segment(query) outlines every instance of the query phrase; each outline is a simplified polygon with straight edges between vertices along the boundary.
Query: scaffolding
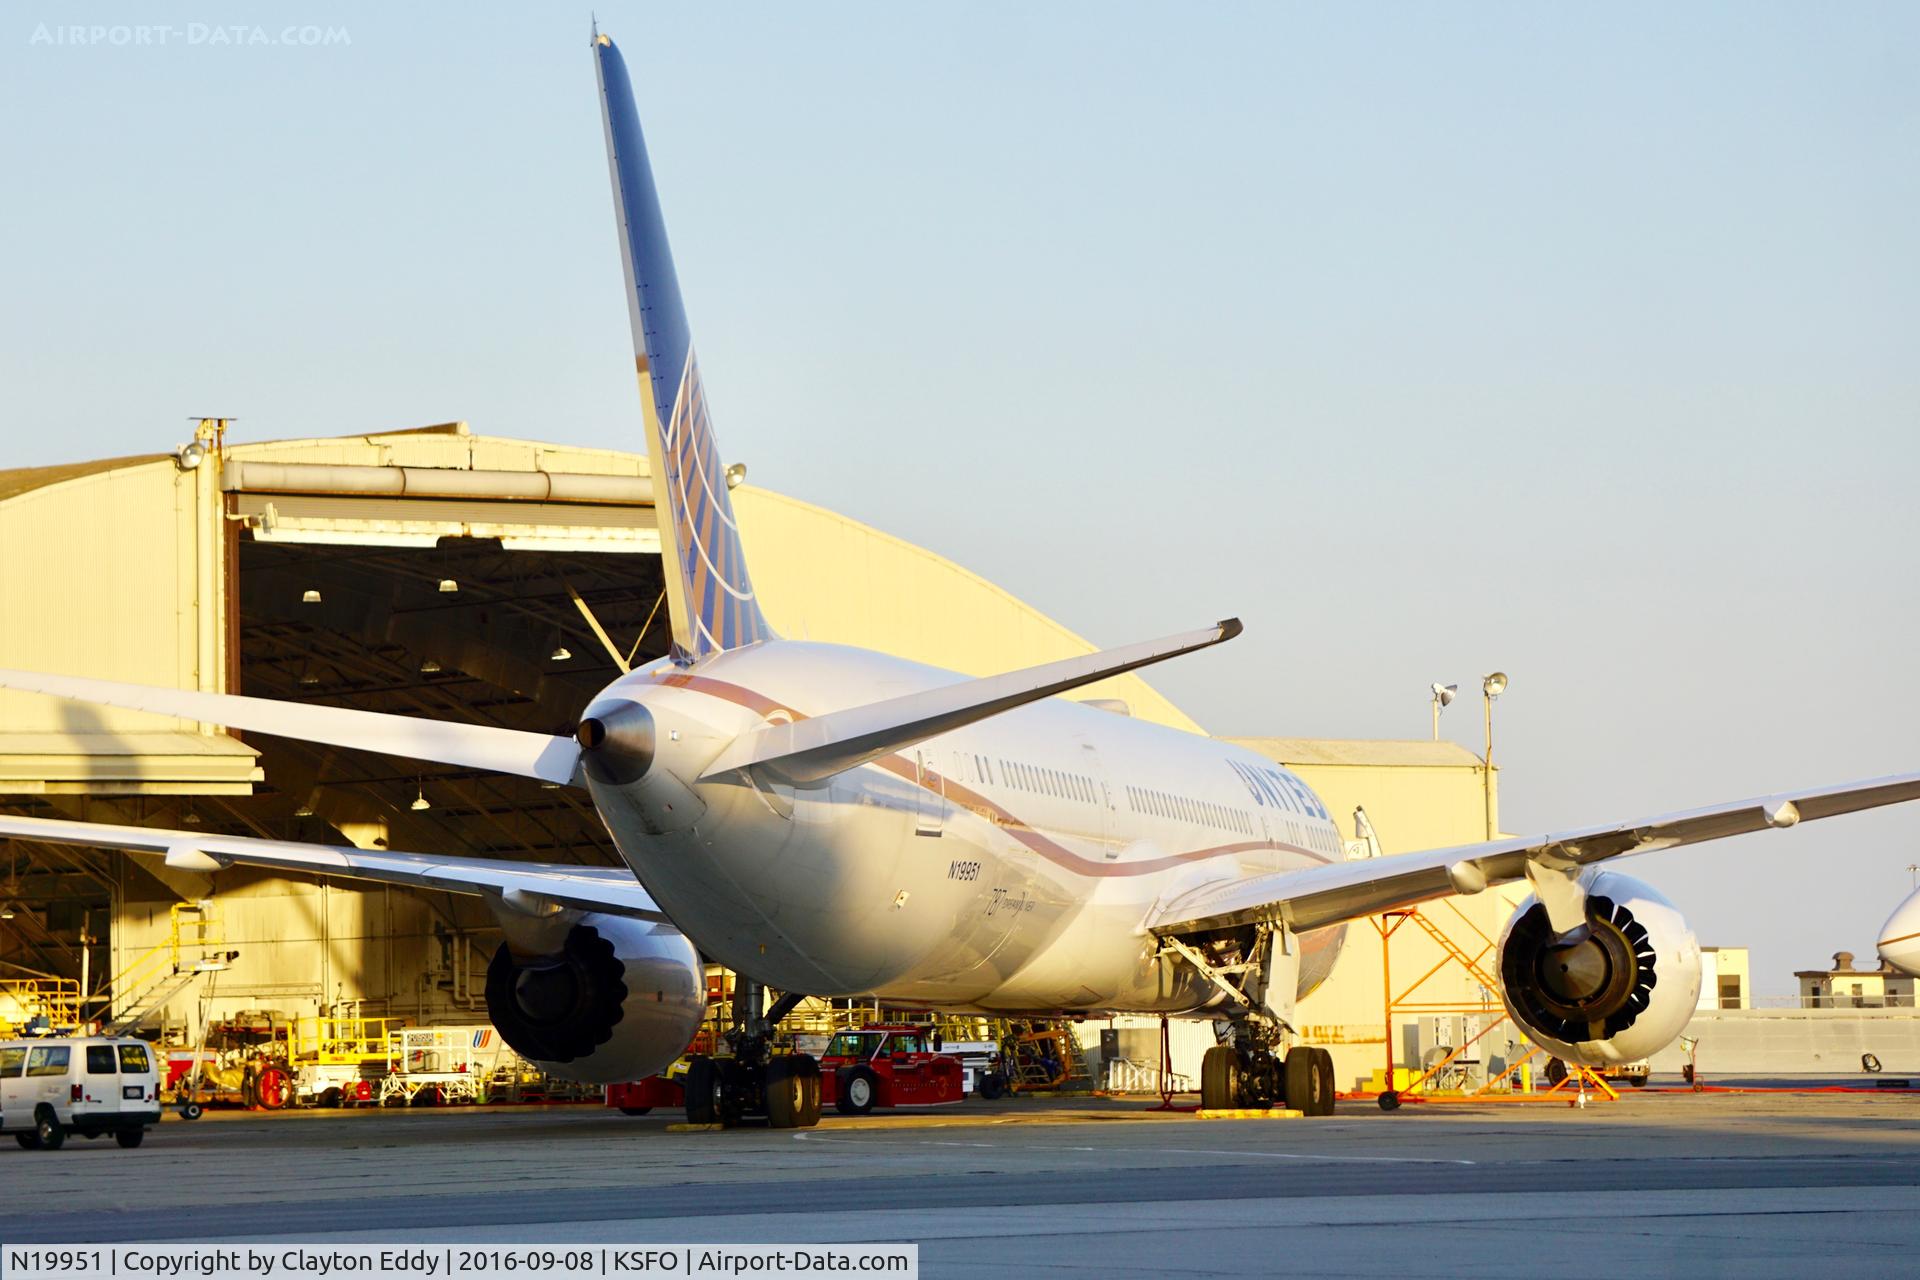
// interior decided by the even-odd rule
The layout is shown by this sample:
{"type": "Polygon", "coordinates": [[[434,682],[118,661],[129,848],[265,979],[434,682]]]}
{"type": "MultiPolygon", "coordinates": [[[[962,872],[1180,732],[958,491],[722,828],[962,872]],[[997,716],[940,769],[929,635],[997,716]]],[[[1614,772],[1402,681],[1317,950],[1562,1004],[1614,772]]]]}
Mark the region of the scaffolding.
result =
{"type": "Polygon", "coordinates": [[[1382,1109],[1393,1110],[1404,1101],[1572,1101],[1584,1107],[1590,1089],[1606,1101],[1618,1100],[1619,1094],[1596,1071],[1577,1063],[1565,1063],[1566,1074],[1542,1091],[1533,1089],[1533,1062],[1543,1051],[1520,1034],[1525,1051],[1497,1071],[1487,1070],[1477,1087],[1467,1065],[1479,1065],[1480,1057],[1469,1057],[1494,1030],[1513,1021],[1499,1000],[1500,982],[1487,967],[1499,946],[1451,901],[1442,903],[1472,934],[1464,945],[1418,907],[1388,912],[1369,918],[1381,938],[1385,1036],[1385,1069],[1376,1096],[1382,1109]],[[1447,1015],[1479,1018],[1480,1029],[1449,1046],[1432,1061],[1397,1067],[1395,1044],[1395,1014],[1420,1016],[1447,1015]],[[1391,961],[1393,937],[1411,923],[1441,949],[1441,957],[1396,995],[1391,961]],[[1452,965],[1464,970],[1479,987],[1479,1001],[1422,999],[1422,987],[1452,965]]]}
{"type": "Polygon", "coordinates": [[[56,977],[35,977],[0,981],[0,1035],[12,1037],[29,1028],[67,1029],[78,1025],[81,1003],[80,983],[76,980],[56,977]]]}

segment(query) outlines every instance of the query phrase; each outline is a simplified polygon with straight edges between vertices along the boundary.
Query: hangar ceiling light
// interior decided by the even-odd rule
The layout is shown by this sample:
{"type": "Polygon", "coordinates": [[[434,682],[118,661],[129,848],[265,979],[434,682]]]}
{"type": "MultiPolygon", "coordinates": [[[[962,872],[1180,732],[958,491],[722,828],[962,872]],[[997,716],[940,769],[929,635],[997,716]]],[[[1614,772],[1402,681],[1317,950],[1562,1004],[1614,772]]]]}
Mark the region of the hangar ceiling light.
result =
{"type": "Polygon", "coordinates": [[[309,604],[317,604],[322,602],[322,595],[319,590],[310,588],[304,591],[302,597],[302,602],[309,604]]]}
{"type": "Polygon", "coordinates": [[[459,586],[456,580],[451,578],[444,578],[439,580],[438,585],[438,591],[441,593],[453,593],[458,592],[459,586]]]}
{"type": "Polygon", "coordinates": [[[573,656],[570,650],[562,644],[553,650],[550,655],[550,659],[557,662],[570,660],[573,656]]]}

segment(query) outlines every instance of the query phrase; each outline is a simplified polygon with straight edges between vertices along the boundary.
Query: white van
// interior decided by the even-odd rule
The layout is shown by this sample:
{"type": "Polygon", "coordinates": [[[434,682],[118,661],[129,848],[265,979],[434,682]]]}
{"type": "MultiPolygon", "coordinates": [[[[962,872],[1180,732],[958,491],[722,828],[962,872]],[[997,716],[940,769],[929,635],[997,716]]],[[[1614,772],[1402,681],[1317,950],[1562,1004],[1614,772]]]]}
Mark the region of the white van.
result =
{"type": "Polygon", "coordinates": [[[122,1148],[139,1147],[147,1127],[159,1122],[158,1078],[153,1047],[138,1039],[97,1037],[50,1037],[42,1039],[0,1042],[0,1132],[12,1132],[22,1148],[57,1151],[70,1133],[94,1139],[112,1133],[122,1148]]]}

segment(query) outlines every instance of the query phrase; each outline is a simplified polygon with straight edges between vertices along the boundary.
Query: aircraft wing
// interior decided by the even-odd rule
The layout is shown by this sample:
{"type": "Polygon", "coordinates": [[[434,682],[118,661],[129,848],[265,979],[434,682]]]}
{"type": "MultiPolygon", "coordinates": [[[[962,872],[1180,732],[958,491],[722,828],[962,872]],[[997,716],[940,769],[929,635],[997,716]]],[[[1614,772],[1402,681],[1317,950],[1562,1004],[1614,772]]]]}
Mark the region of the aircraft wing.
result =
{"type": "Polygon", "coordinates": [[[1582,867],[1624,855],[1643,853],[1920,799],[1920,774],[1910,774],[1746,800],[1624,823],[1285,871],[1202,886],[1167,902],[1148,919],[1147,928],[1155,934],[1172,935],[1260,922],[1284,922],[1297,931],[1322,927],[1455,894],[1478,892],[1489,885],[1525,879],[1530,861],[1553,868],[1582,867]]]}
{"type": "Polygon", "coordinates": [[[579,749],[574,739],[513,729],[262,698],[177,689],[20,670],[0,669],[0,689],[28,691],[256,731],[279,736],[564,783],[575,783],[579,749]]]}
{"type": "Polygon", "coordinates": [[[320,875],[406,885],[501,899],[537,914],[545,903],[659,921],[668,919],[627,869],[440,856],[66,820],[0,815],[0,836],[49,844],[115,848],[162,855],[171,867],[205,873],[240,864],[320,875]]]}

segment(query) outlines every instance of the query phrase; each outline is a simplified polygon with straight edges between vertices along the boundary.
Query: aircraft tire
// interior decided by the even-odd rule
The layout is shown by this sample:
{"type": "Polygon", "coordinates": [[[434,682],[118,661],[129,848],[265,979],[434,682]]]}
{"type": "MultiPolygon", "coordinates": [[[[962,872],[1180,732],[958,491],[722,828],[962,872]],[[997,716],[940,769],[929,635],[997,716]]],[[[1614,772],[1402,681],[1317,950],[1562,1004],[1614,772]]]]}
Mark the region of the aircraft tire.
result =
{"type": "Polygon", "coordinates": [[[1287,1052],[1283,1065],[1284,1105],[1307,1116],[1327,1114],[1324,1108],[1330,1107],[1331,1099],[1326,1096],[1330,1079],[1321,1076],[1313,1048],[1296,1045],[1287,1052]]]}
{"type": "Polygon", "coordinates": [[[1325,1116],[1334,1115],[1337,1086],[1333,1060],[1330,1052],[1323,1048],[1315,1047],[1310,1050],[1313,1056],[1314,1071],[1320,1082],[1318,1096],[1321,1109],[1314,1114],[1325,1116]]]}
{"type": "Polygon", "coordinates": [[[687,1123],[704,1125],[718,1122],[715,1098],[718,1075],[712,1058],[703,1055],[690,1058],[683,1084],[687,1123]]]}
{"type": "Polygon", "coordinates": [[[877,1075],[866,1065],[857,1065],[843,1070],[838,1074],[835,1105],[837,1110],[846,1115],[865,1115],[872,1111],[877,1094],[877,1075]]]}
{"type": "Polygon", "coordinates": [[[810,1055],[795,1054],[792,1060],[801,1083],[803,1103],[799,1126],[809,1128],[817,1126],[821,1118],[822,1107],[820,1070],[818,1060],[810,1055]]]}
{"type": "Polygon", "coordinates": [[[769,1128],[786,1129],[803,1127],[806,1110],[806,1081],[791,1055],[772,1058],[765,1070],[765,1097],[769,1128]]]}
{"type": "Polygon", "coordinates": [[[1232,1045],[1217,1045],[1208,1049],[1203,1057],[1201,1077],[1201,1105],[1204,1110],[1232,1110],[1241,1104],[1242,1084],[1241,1064],[1238,1052],[1232,1045]]]}

